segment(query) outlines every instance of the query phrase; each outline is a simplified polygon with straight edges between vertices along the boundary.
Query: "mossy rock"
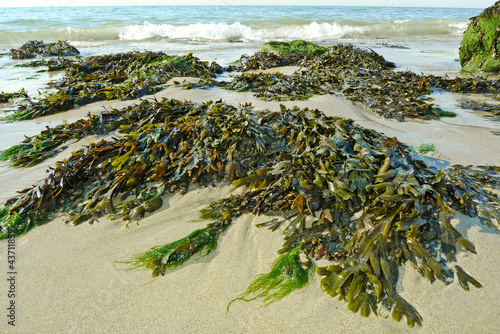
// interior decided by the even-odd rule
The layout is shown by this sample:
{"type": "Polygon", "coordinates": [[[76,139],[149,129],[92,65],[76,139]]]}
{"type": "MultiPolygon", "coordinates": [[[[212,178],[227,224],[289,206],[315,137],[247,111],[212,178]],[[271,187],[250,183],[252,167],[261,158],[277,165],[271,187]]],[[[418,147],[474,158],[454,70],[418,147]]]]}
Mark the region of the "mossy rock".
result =
{"type": "Polygon", "coordinates": [[[460,62],[463,71],[470,72],[482,71],[487,72],[500,72],[500,1],[497,1],[494,5],[484,10],[479,16],[471,18],[468,28],[465,33],[459,50],[460,62]]]}
{"type": "Polygon", "coordinates": [[[302,40],[296,40],[289,42],[283,42],[273,41],[265,43],[258,52],[273,53],[280,55],[286,55],[298,53],[326,52],[327,48],[302,40]]]}

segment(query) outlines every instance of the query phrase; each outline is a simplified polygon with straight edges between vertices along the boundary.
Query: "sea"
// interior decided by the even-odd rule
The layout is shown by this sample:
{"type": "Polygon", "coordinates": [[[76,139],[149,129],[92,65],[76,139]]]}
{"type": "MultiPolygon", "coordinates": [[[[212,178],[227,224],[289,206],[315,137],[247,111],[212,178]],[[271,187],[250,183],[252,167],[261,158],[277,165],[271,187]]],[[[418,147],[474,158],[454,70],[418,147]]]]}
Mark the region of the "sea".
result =
{"type": "MultiPolygon", "coordinates": [[[[79,49],[84,56],[98,54],[121,52],[133,50],[160,50],[174,54],[192,53],[205,60],[215,60],[223,65],[234,61],[244,54],[255,53],[263,43],[273,40],[285,41],[301,39],[321,44],[348,43],[374,48],[378,52],[399,60],[398,66],[424,72],[460,70],[456,62],[460,40],[467,27],[469,18],[478,15],[483,9],[440,8],[301,6],[133,6],[111,7],[57,7],[18,8],[0,8],[0,52],[8,52],[10,48],[19,47],[28,40],[42,40],[46,43],[64,39],[79,49]]],[[[10,60],[3,58],[0,65],[8,64],[10,60]]]]}
{"type": "Polygon", "coordinates": [[[301,39],[327,46],[337,43],[348,43],[374,50],[396,64],[398,70],[408,70],[418,73],[428,73],[453,76],[459,72],[458,49],[469,19],[481,13],[481,8],[352,7],[330,6],[138,6],[104,7],[68,7],[56,6],[29,8],[0,8],[0,92],[15,92],[23,88],[33,97],[52,89],[46,84],[61,77],[62,73],[43,72],[39,69],[16,67],[22,61],[10,59],[9,49],[19,47],[29,40],[42,40],[47,43],[64,39],[80,50],[81,54],[85,56],[142,50],[163,51],[171,55],[193,54],[202,60],[215,61],[222,65],[227,65],[238,60],[244,54],[250,55],[258,51],[262,44],[270,40],[285,41],[301,39]]]}

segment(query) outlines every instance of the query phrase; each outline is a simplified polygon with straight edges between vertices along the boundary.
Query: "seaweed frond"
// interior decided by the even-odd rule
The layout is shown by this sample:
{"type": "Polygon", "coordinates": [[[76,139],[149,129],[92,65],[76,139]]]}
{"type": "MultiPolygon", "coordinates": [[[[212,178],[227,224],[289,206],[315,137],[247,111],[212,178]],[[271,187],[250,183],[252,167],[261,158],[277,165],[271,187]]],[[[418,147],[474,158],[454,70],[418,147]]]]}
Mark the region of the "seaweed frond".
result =
{"type": "Polygon", "coordinates": [[[11,209],[15,206],[12,204],[4,207],[0,209],[0,240],[6,239],[11,235],[17,236],[25,233],[29,230],[36,225],[42,224],[48,221],[48,214],[44,213],[39,213],[31,215],[24,213],[19,213],[11,209]]]}
{"type": "Polygon", "coordinates": [[[124,263],[132,264],[134,268],[143,267],[154,270],[152,276],[165,275],[166,270],[174,268],[179,266],[185,262],[194,255],[198,253],[202,256],[206,256],[216,249],[218,237],[229,225],[227,222],[218,222],[207,226],[206,228],[196,230],[187,236],[183,238],[165,245],[152,248],[150,251],[136,255],[132,260],[123,262],[124,263]]]}
{"type": "Polygon", "coordinates": [[[299,246],[278,257],[278,258],[273,264],[269,273],[257,275],[253,282],[249,286],[247,290],[238,297],[232,300],[227,307],[227,311],[233,302],[238,300],[249,301],[261,298],[266,305],[280,300],[295,290],[301,289],[305,287],[310,283],[310,279],[314,271],[314,265],[308,260],[304,263],[299,256],[303,253],[303,246],[302,242],[299,246]]]}

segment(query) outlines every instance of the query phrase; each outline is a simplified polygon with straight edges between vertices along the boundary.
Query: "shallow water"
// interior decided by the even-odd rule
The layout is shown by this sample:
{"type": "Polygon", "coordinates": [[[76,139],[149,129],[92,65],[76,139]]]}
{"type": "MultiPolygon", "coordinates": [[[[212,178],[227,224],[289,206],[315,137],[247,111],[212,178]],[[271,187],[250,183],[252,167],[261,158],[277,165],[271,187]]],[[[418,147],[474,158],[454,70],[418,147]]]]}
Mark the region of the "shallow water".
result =
{"type": "Polygon", "coordinates": [[[0,68],[1,75],[6,79],[0,80],[0,91],[9,92],[16,92],[23,88],[27,91],[30,96],[35,97],[39,95],[39,92],[51,90],[51,87],[47,85],[49,81],[55,81],[63,77],[64,73],[60,71],[58,72],[47,72],[44,67],[39,68],[19,67],[14,66],[22,62],[17,61],[15,62],[10,62],[1,67],[0,68]]]}
{"type": "Polygon", "coordinates": [[[456,117],[442,118],[441,121],[451,124],[478,127],[489,128],[493,131],[500,131],[500,122],[491,119],[487,117],[487,113],[468,109],[464,109],[460,107],[461,101],[465,99],[470,100],[494,103],[498,103],[493,98],[486,95],[474,94],[465,94],[451,93],[443,91],[437,91],[429,96],[433,98],[432,103],[439,106],[443,109],[447,111],[455,112],[457,115],[456,117]]]}
{"type": "Polygon", "coordinates": [[[0,8],[0,30],[2,34],[0,45],[9,44],[39,34],[43,39],[62,38],[75,42],[94,42],[114,40],[185,39],[190,40],[262,41],[266,39],[297,38],[321,40],[335,38],[355,38],[406,37],[436,35],[459,34],[466,28],[468,18],[480,13],[482,9],[443,8],[367,7],[311,6],[132,6],[128,7],[49,7],[27,8],[0,8]]]}

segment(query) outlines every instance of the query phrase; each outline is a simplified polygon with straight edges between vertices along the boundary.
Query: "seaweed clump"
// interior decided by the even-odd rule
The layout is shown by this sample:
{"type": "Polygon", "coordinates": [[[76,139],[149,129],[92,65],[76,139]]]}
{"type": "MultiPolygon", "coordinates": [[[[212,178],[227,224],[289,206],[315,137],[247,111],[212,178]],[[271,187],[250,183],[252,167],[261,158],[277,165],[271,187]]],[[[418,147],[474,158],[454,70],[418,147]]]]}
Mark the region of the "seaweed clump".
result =
{"type": "Polygon", "coordinates": [[[350,45],[335,45],[320,53],[281,55],[258,53],[250,57],[244,55],[241,61],[244,70],[254,70],[287,65],[300,67],[293,75],[285,75],[278,73],[243,73],[224,85],[227,89],[254,92],[256,96],[268,100],[300,100],[315,94],[336,94],[363,105],[381,116],[402,121],[407,118],[438,119],[442,117],[454,117],[454,113],[443,110],[429,103],[429,95],[436,89],[443,89],[450,92],[471,93],[494,93],[500,89],[500,84],[496,81],[478,78],[456,79],[444,78],[432,75],[420,75],[407,71],[394,71],[395,64],[388,61],[372,50],[357,48],[350,45]]]}
{"type": "Polygon", "coordinates": [[[32,40],[34,41],[29,41],[17,49],[11,49],[10,54],[12,59],[27,59],[34,58],[38,56],[44,57],[59,56],[76,56],[80,54],[79,50],[65,41],[59,41],[52,43],[45,43],[42,41],[32,40]]]}
{"type": "Polygon", "coordinates": [[[260,48],[259,52],[268,53],[272,53],[276,54],[285,55],[303,53],[307,54],[314,53],[321,53],[326,51],[326,48],[313,43],[302,40],[296,40],[288,42],[271,41],[266,43],[260,48]]]}
{"type": "Polygon", "coordinates": [[[25,89],[23,88],[17,92],[12,93],[0,92],[0,103],[3,103],[11,101],[15,99],[24,98],[28,98],[29,96],[25,89]]]}
{"type": "Polygon", "coordinates": [[[327,48],[308,42],[301,40],[296,40],[289,42],[283,42],[273,41],[265,43],[253,56],[243,55],[239,61],[244,71],[260,69],[265,69],[283,66],[292,66],[305,59],[310,59],[316,55],[326,52],[327,48]]]}
{"type": "Polygon", "coordinates": [[[228,226],[227,222],[218,222],[209,225],[205,228],[196,230],[189,235],[183,238],[163,246],[156,247],[149,251],[139,255],[136,259],[124,263],[130,263],[137,267],[145,266],[145,267],[153,270],[152,276],[165,275],[166,270],[174,268],[184,263],[192,256],[197,253],[203,256],[211,253],[216,248],[218,237],[228,226]]]}
{"type": "Polygon", "coordinates": [[[242,214],[266,214],[274,217],[258,226],[283,231],[284,241],[279,257],[268,274],[260,275],[237,300],[251,300],[261,298],[266,302],[278,300],[294,290],[305,287],[318,259],[331,260],[331,265],[315,269],[323,277],[320,283],[325,293],[346,302],[349,309],[364,316],[392,311],[392,318],[398,322],[405,316],[409,327],[423,324],[420,314],[397,290],[400,266],[409,265],[431,282],[439,280],[446,284],[452,283],[455,273],[463,289],[482,285],[458,266],[453,267],[458,250],[476,253],[475,246],[453,226],[450,220],[456,212],[480,218],[483,223],[495,227],[500,217],[500,201],[497,194],[499,182],[498,168],[470,168],[458,166],[444,170],[429,167],[404,144],[374,131],[360,127],[351,120],[323,115],[319,110],[282,108],[279,112],[257,111],[246,105],[238,107],[210,101],[200,104],[164,99],[160,101],[145,101],[102,118],[101,126],[119,129],[120,137],[98,142],[73,153],[71,157],[57,163],[45,180],[10,200],[0,213],[2,239],[12,232],[20,234],[62,212],[72,224],[92,223],[104,217],[132,222],[163,207],[162,195],[166,192],[186,193],[193,182],[205,187],[231,180],[235,188],[244,187],[244,193],[220,199],[202,211],[202,218],[212,219],[208,225],[179,240],[156,247],[130,260],[135,267],[144,266],[153,270],[153,276],[164,275],[168,269],[184,263],[196,254],[205,255],[215,248],[219,236],[242,214]]]}
{"type": "Polygon", "coordinates": [[[78,140],[90,135],[104,135],[117,128],[110,123],[112,115],[107,113],[95,116],[89,115],[87,119],[82,119],[72,123],[59,125],[52,128],[48,127],[39,134],[26,138],[20,143],[0,152],[0,161],[5,161],[10,160],[12,166],[19,167],[31,167],[56,154],[64,150],[65,148],[64,144],[71,140],[78,140]],[[102,126],[105,121],[107,126],[102,126]]]}
{"type": "Polygon", "coordinates": [[[245,292],[238,297],[232,300],[227,307],[227,311],[233,302],[239,300],[246,301],[250,301],[261,298],[263,302],[267,304],[278,301],[286,296],[293,291],[304,288],[309,284],[311,275],[314,273],[314,265],[309,260],[303,261],[301,257],[303,250],[303,244],[300,245],[279,256],[273,264],[270,272],[266,274],[262,274],[258,275],[245,292]]]}
{"type": "MultiPolygon", "coordinates": [[[[6,120],[23,120],[35,118],[68,110],[76,106],[104,100],[120,99],[125,100],[137,98],[157,92],[163,89],[168,80],[175,76],[190,76],[204,79],[198,85],[210,85],[216,73],[222,72],[222,68],[217,63],[202,62],[191,54],[180,56],[170,56],[162,52],[144,51],[146,52],[133,52],[68,59],[59,58],[49,62],[43,62],[29,63],[34,66],[42,65],[49,66],[49,70],[55,70],[64,69],[66,75],[58,81],[49,84],[58,91],[36,100],[31,100],[18,106],[16,112],[5,117],[6,120]]],[[[192,84],[189,88],[197,84],[192,84]]]]}

